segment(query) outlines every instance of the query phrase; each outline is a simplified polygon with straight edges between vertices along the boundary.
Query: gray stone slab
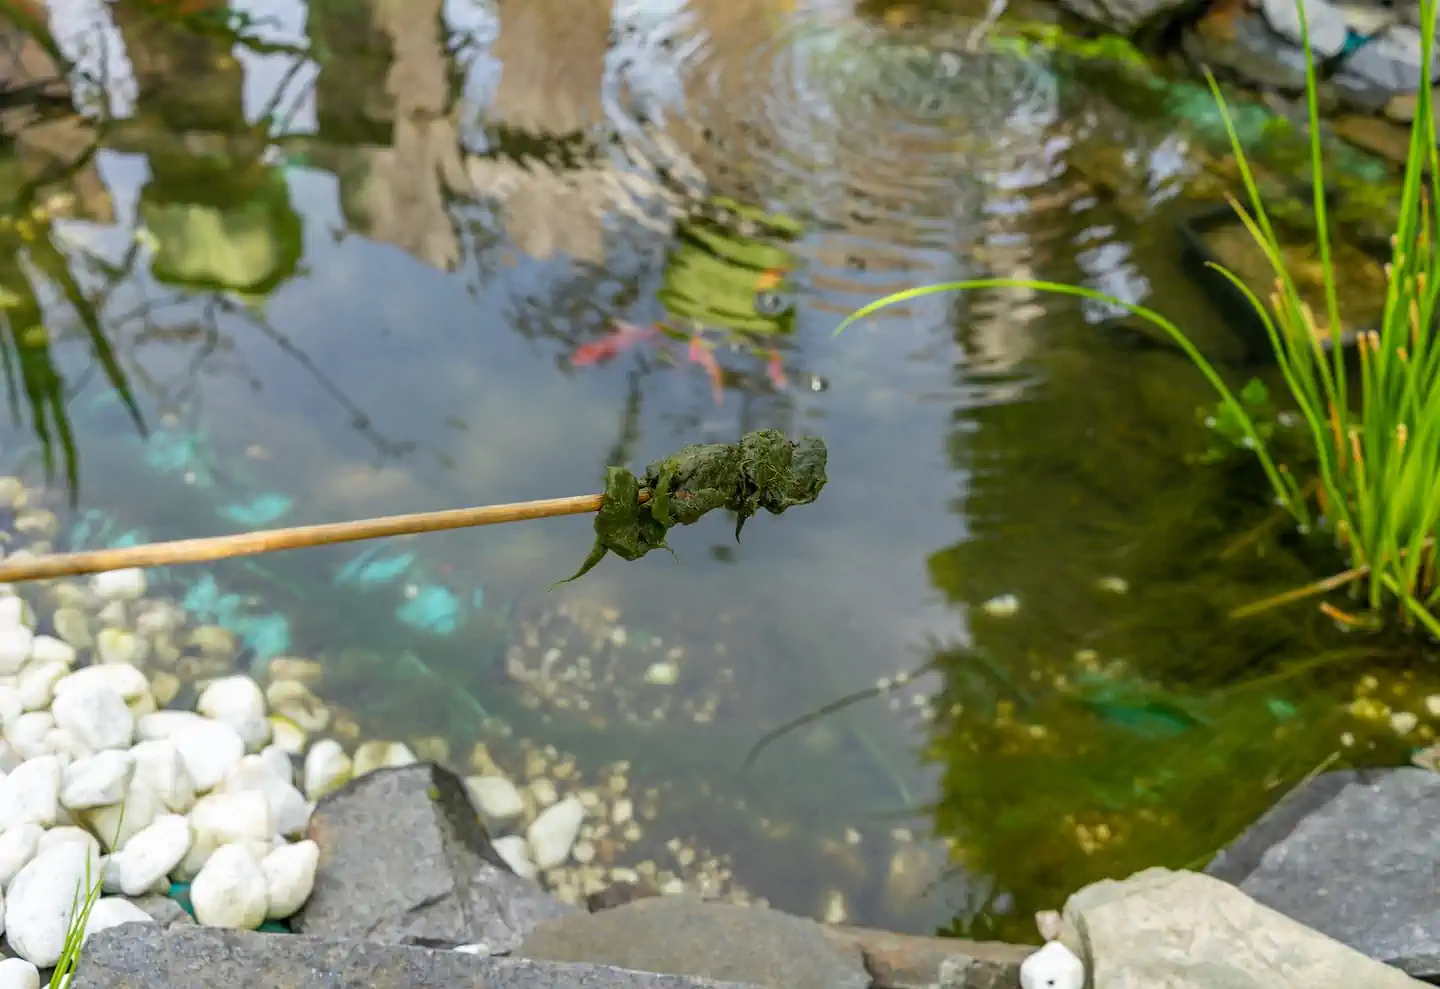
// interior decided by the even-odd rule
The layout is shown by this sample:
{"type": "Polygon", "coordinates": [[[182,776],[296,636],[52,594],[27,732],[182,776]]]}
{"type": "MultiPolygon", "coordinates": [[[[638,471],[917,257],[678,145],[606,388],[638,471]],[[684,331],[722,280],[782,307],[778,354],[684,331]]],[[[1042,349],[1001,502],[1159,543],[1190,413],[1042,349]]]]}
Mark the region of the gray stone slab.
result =
{"type": "Polygon", "coordinates": [[[313,816],[308,834],[319,844],[320,861],[314,893],[290,923],[294,932],[328,938],[362,938],[376,941],[435,945],[484,944],[491,954],[512,950],[540,922],[575,912],[530,881],[514,874],[494,849],[460,778],[430,762],[373,771],[322,799],[313,816]]]}
{"type": "Polygon", "coordinates": [[[1417,768],[1398,769],[1318,778],[1287,806],[1281,804],[1234,847],[1241,850],[1209,871],[1233,882],[1259,902],[1376,959],[1428,980],[1440,975],[1440,783],[1440,774],[1417,768]]]}
{"type": "Polygon", "coordinates": [[[68,989],[254,989],[258,986],[279,989],[747,989],[741,985],[678,976],[627,971],[602,965],[557,963],[470,955],[449,950],[359,941],[337,941],[301,936],[231,931],[197,926],[162,929],[157,925],[136,923],[103,930],[89,940],[68,989]]]}
{"type": "Polygon", "coordinates": [[[1231,885],[1204,874],[1148,869],[1121,881],[1105,880],[1084,888],[1069,899],[1063,909],[1069,947],[1089,962],[1090,979],[1098,989],[1424,989],[1416,980],[1255,901],[1231,885]]]}
{"type": "Polygon", "coordinates": [[[517,956],[558,961],[590,961],[624,968],[752,984],[778,989],[868,989],[871,983],[860,948],[831,940],[817,922],[762,907],[703,901],[689,896],[663,896],[643,899],[597,913],[573,915],[541,924],[516,951],[517,956]]]}

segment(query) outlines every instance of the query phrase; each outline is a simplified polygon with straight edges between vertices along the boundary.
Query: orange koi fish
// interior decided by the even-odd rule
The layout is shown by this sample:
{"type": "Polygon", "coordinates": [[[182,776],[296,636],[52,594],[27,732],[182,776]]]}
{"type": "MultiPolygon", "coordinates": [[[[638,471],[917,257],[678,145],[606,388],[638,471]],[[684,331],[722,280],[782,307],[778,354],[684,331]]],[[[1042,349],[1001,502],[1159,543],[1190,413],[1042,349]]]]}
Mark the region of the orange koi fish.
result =
{"type": "Polygon", "coordinates": [[[614,331],[600,339],[586,342],[575,349],[569,359],[572,366],[588,366],[608,360],[653,336],[658,332],[658,327],[640,327],[624,321],[616,321],[614,331]]]}

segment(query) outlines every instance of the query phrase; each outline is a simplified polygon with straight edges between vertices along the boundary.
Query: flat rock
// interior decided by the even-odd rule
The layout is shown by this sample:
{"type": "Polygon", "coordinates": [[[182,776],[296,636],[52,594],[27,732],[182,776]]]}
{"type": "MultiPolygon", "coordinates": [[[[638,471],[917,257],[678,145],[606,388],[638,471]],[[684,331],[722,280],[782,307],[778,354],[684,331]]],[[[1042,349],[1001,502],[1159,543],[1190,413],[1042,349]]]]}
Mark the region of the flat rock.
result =
{"type": "Polygon", "coordinates": [[[874,929],[838,926],[824,928],[826,934],[835,942],[861,951],[872,980],[872,989],[1012,989],[1019,984],[1019,966],[1036,948],[996,942],[979,942],[960,939],[905,935],[874,929]]]}
{"type": "Polygon", "coordinates": [[[1153,26],[1162,25],[1197,6],[1189,0],[1060,0],[1060,5],[1078,16],[1113,31],[1125,34],[1133,34],[1153,26]]]}
{"type": "Polygon", "coordinates": [[[1440,817],[1440,774],[1416,768],[1323,774],[1291,794],[1214,861],[1206,872],[1233,883],[1259,902],[1376,959],[1428,980],[1440,977],[1440,889],[1435,882],[1440,869],[1440,835],[1434,824],[1440,817]]]}
{"type": "Polygon", "coordinates": [[[1420,989],[1422,984],[1395,968],[1389,967],[1248,897],[1236,887],[1204,874],[1150,868],[1122,881],[1108,880],[1090,885],[1072,896],[1064,907],[1067,946],[1086,959],[1093,985],[1106,989],[1370,989],[1420,989]]]}
{"type": "Polygon", "coordinates": [[[705,901],[683,895],[646,898],[594,914],[576,914],[540,924],[514,953],[525,958],[572,962],[587,961],[630,969],[752,984],[777,989],[869,989],[870,980],[860,948],[831,940],[819,923],[766,908],[705,901]]]}
{"type": "Polygon", "coordinates": [[[1268,88],[1291,94],[1304,92],[1306,84],[1306,64],[1303,50],[1289,43],[1273,32],[1263,18],[1257,13],[1243,13],[1230,20],[1228,32],[1205,32],[1197,26],[1187,29],[1182,37],[1182,49],[1193,64],[1226,71],[1244,83],[1260,88],[1268,88]]]}
{"type": "Polygon", "coordinates": [[[322,798],[310,822],[309,835],[319,845],[320,861],[314,890],[303,909],[289,922],[296,933],[332,938],[358,937],[391,943],[482,944],[493,954],[512,950],[540,922],[575,912],[530,881],[515,875],[494,849],[460,778],[430,762],[370,772],[322,798]]]}
{"type": "Polygon", "coordinates": [[[440,949],[285,935],[230,931],[194,926],[166,930],[155,924],[131,924],[105,930],[88,941],[69,989],[253,989],[256,985],[301,989],[600,989],[745,989],[738,985],[677,976],[627,971],[601,965],[549,963],[518,959],[494,958],[440,949]]]}

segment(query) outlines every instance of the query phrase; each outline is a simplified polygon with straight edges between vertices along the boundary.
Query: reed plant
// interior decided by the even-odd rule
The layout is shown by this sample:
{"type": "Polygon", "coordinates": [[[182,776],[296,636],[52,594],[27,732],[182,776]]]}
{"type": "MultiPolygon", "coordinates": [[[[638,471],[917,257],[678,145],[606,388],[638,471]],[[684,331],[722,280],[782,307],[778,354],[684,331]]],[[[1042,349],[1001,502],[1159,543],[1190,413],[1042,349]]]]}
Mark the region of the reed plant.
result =
{"type": "MultiPolygon", "coordinates": [[[[1437,529],[1440,525],[1440,352],[1433,335],[1440,284],[1440,254],[1437,250],[1436,204],[1440,202],[1440,166],[1431,89],[1433,46],[1423,45],[1420,86],[1391,246],[1383,314],[1378,326],[1361,331],[1351,348],[1343,343],[1328,217],[1317,74],[1304,5],[1297,0],[1306,60],[1306,93],[1316,246],[1323,271],[1325,311],[1318,317],[1300,293],[1219,85],[1207,72],[1238,166],[1247,203],[1230,196],[1232,207],[1273,268],[1274,286],[1265,300],[1229,269],[1214,266],[1246,296],[1265,327],[1291,402],[1303,420],[1313,450],[1315,478],[1301,479],[1273,457],[1246,407],[1180,328],[1158,312],[1083,286],[1036,280],[980,279],[936,284],[895,293],[863,307],[842,322],[836,334],[881,308],[933,293],[1011,286],[1098,300],[1132,312],[1170,337],[1209,381],[1239,424],[1277,499],[1302,530],[1327,533],[1349,564],[1342,572],[1244,610],[1253,611],[1351,585],[1358,587],[1373,620],[1393,611],[1406,627],[1417,623],[1440,639],[1440,579],[1436,558],[1437,529]]],[[[1421,0],[1422,37],[1435,37],[1436,0],[1421,0]]]]}

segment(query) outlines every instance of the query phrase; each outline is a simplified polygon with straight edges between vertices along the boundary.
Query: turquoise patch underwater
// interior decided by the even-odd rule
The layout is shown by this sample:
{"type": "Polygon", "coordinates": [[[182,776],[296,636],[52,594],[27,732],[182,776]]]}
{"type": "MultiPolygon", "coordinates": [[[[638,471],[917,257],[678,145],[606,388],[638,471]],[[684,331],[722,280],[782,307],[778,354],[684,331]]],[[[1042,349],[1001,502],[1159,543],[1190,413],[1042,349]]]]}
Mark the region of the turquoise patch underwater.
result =
{"type": "Polygon", "coordinates": [[[454,593],[440,585],[429,585],[419,589],[415,595],[404,602],[396,611],[396,617],[403,623],[411,627],[434,634],[450,635],[459,627],[461,615],[461,603],[454,593]]]}

